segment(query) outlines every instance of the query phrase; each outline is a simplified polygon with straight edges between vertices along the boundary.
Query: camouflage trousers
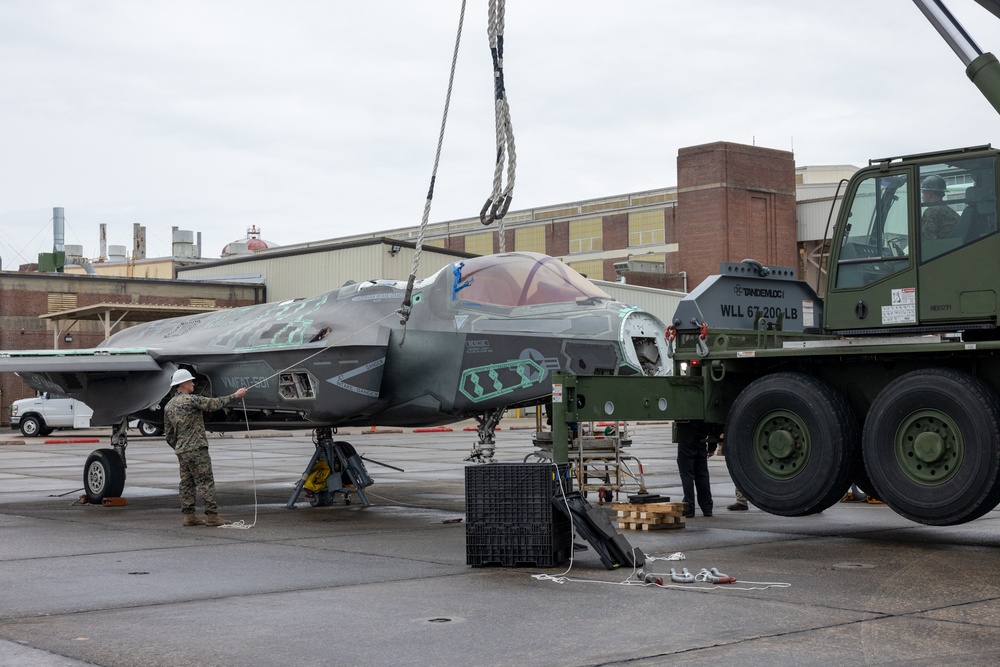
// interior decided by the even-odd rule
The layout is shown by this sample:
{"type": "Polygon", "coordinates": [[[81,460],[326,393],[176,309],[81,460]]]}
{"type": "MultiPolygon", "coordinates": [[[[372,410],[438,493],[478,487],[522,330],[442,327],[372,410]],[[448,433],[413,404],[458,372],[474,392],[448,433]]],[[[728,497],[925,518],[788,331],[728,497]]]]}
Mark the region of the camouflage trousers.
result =
{"type": "Polygon", "coordinates": [[[193,451],[177,454],[179,462],[180,476],[179,490],[182,513],[191,514],[195,513],[196,491],[201,496],[206,513],[218,513],[218,506],[216,500],[214,478],[211,459],[207,447],[193,451]]]}

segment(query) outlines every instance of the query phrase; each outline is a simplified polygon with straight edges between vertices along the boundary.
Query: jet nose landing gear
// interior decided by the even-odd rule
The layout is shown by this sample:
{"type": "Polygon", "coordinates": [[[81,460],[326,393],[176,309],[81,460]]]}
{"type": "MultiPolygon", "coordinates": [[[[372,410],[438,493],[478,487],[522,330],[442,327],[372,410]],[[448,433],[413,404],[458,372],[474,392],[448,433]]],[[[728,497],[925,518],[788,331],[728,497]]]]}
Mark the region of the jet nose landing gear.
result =
{"type": "Polygon", "coordinates": [[[477,422],[477,433],[480,440],[474,445],[469,457],[464,460],[479,463],[492,463],[495,450],[495,430],[506,411],[506,407],[501,407],[475,417],[477,422]]]}

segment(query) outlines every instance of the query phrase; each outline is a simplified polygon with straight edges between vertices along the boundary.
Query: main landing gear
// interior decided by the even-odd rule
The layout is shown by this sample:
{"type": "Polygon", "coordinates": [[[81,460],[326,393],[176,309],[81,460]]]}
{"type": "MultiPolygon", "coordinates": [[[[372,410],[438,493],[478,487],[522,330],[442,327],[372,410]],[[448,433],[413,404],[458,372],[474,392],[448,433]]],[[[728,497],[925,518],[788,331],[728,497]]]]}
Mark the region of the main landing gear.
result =
{"type": "Polygon", "coordinates": [[[333,504],[337,493],[343,493],[345,504],[351,504],[350,494],[355,493],[362,504],[366,506],[371,504],[364,490],[373,483],[361,458],[349,442],[333,440],[333,430],[328,427],[315,429],[313,438],[316,450],[300,479],[296,484],[294,491],[285,507],[292,509],[304,489],[311,506],[328,506],[333,504]]]}
{"type": "Polygon", "coordinates": [[[125,452],[127,445],[127,429],[128,425],[127,419],[112,427],[111,442],[112,448],[99,449],[92,452],[85,463],[83,477],[84,489],[88,502],[92,504],[101,504],[105,498],[120,497],[123,490],[126,476],[126,467],[125,452]]]}

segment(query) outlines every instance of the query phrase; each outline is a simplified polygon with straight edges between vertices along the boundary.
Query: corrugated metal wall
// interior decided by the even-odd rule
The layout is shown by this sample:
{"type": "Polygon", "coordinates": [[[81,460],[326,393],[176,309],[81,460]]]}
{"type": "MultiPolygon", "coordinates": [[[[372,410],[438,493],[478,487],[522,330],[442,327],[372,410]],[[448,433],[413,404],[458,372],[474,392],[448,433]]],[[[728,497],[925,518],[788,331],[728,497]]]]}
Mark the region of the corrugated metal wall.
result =
{"type": "Polygon", "coordinates": [[[831,205],[833,201],[833,192],[827,198],[808,201],[798,203],[796,209],[798,242],[802,242],[823,240],[824,232],[831,236],[833,226],[836,222],[842,200],[838,200],[835,205],[832,220],[830,216],[831,205]],[[828,219],[830,220],[830,229],[826,232],[828,219]]]}
{"type": "MultiPolygon", "coordinates": [[[[187,268],[177,273],[182,279],[219,278],[235,275],[259,274],[265,277],[268,302],[275,302],[293,298],[309,297],[339,288],[347,282],[377,279],[406,280],[410,273],[414,249],[402,246],[395,255],[390,254],[391,245],[371,244],[325,251],[270,257],[265,256],[234,262],[227,262],[203,267],[187,268]]],[[[455,255],[437,252],[432,248],[424,247],[417,278],[424,278],[456,260],[455,255]]]]}
{"type": "Polygon", "coordinates": [[[625,304],[636,306],[656,316],[666,324],[670,323],[679,302],[685,296],[683,292],[651,288],[606,281],[594,280],[592,282],[611,296],[625,304]]]}

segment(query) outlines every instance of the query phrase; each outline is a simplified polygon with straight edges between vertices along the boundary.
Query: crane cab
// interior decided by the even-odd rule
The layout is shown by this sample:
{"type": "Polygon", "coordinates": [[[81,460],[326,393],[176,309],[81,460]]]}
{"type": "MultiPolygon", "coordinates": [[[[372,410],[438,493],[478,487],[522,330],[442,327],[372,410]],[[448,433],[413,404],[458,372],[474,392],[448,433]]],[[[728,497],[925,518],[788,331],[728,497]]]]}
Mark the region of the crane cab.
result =
{"type": "Polygon", "coordinates": [[[947,331],[981,331],[980,337],[994,338],[997,333],[997,289],[1000,284],[1000,239],[997,220],[997,159],[1000,152],[987,145],[950,151],[873,160],[850,180],[833,236],[828,267],[824,330],[844,335],[883,333],[923,333],[947,331]]]}

